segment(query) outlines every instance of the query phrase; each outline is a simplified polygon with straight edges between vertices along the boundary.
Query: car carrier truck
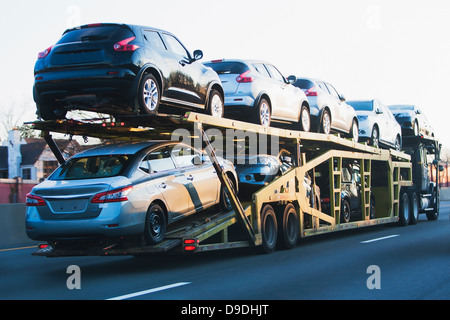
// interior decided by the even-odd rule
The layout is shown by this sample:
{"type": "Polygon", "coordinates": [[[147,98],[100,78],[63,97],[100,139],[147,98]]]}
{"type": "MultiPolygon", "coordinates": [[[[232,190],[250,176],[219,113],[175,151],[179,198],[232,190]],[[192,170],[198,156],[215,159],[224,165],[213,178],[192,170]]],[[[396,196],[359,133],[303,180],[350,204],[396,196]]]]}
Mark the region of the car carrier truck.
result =
{"type": "MultiPolygon", "coordinates": [[[[62,243],[53,242],[42,244],[34,255],[50,257],[77,256],[149,255],[153,254],[187,252],[201,252],[213,250],[249,247],[268,254],[279,248],[291,249],[296,246],[299,239],[325,233],[391,223],[403,225],[416,223],[418,212],[426,212],[429,219],[435,219],[438,211],[438,188],[418,188],[422,180],[416,178],[414,168],[415,154],[377,148],[338,136],[262,126],[234,120],[212,117],[204,114],[189,112],[183,115],[123,116],[119,122],[113,122],[109,119],[37,121],[30,123],[33,129],[39,130],[60,163],[66,161],[53,140],[51,133],[55,132],[71,135],[128,141],[174,138],[174,132],[188,132],[195,143],[201,142],[214,166],[223,186],[228,194],[234,210],[227,212],[214,209],[193,215],[169,228],[163,241],[153,246],[143,245],[123,239],[98,239],[94,242],[77,241],[62,243]],[[290,150],[294,156],[294,166],[252,194],[249,199],[240,199],[218,164],[216,157],[217,148],[210,142],[220,133],[227,137],[227,144],[250,143],[246,137],[254,134],[277,142],[277,147],[290,150]],[[360,217],[343,223],[341,217],[342,165],[347,160],[355,161],[360,169],[360,217]],[[323,213],[320,203],[320,192],[329,194],[329,209],[323,213]],[[305,177],[309,177],[309,188],[305,188],[305,177]]],[[[435,167],[438,168],[439,150],[437,142],[433,140],[435,148],[426,148],[435,155],[435,167]]]]}

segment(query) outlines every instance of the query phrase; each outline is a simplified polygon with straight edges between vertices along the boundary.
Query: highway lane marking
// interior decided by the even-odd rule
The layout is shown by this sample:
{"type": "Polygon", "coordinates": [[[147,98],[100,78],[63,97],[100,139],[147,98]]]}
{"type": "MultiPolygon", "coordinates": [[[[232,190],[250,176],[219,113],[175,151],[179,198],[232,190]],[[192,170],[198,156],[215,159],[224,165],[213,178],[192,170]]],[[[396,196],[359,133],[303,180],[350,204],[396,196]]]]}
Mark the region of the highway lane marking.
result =
{"type": "Polygon", "coordinates": [[[16,250],[20,250],[33,248],[37,248],[37,246],[35,245],[33,246],[22,247],[12,248],[4,249],[0,249],[0,252],[12,251],[16,250]]]}
{"type": "Polygon", "coordinates": [[[178,287],[190,284],[192,282],[180,282],[176,283],[160,287],[151,289],[129,294],[111,298],[107,299],[108,300],[122,300],[131,298],[156,292],[178,287]]]}
{"type": "Polygon", "coordinates": [[[374,239],[363,241],[359,243],[369,243],[373,242],[387,239],[397,237],[400,235],[389,235],[391,236],[387,236],[374,239]]]}

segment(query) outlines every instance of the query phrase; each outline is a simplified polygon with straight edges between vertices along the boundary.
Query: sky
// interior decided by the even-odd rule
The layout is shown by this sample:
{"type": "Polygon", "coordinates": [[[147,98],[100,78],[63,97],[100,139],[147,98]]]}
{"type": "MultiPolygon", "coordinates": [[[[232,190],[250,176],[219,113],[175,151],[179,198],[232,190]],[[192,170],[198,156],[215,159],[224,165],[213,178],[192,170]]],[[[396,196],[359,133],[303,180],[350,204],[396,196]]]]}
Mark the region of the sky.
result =
{"type": "Polygon", "coordinates": [[[450,125],[448,120],[450,112],[448,96],[450,68],[450,0],[388,0],[277,0],[229,0],[225,1],[209,0],[184,1],[176,0],[129,0],[125,1],[109,0],[72,0],[6,1],[0,3],[1,48],[0,57],[0,116],[13,107],[23,122],[35,120],[35,106],[32,99],[33,69],[37,54],[57,42],[63,32],[68,28],[90,23],[105,22],[115,22],[145,25],[160,28],[174,33],[190,51],[201,49],[204,54],[203,61],[222,58],[251,58],[269,61],[276,65],[285,76],[296,75],[323,79],[334,85],[348,100],[377,98],[386,104],[415,104],[420,106],[434,127],[436,134],[444,147],[450,147],[450,136],[445,129],[450,125]]]}

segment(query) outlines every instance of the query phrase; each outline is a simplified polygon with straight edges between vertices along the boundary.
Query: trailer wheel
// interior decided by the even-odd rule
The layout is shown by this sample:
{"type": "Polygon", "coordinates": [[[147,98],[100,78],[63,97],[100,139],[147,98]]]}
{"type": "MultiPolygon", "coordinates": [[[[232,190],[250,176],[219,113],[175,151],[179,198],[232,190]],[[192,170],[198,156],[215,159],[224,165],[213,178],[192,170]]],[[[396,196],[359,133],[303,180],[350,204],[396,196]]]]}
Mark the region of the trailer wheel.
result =
{"type": "Polygon", "coordinates": [[[399,214],[399,223],[401,226],[405,226],[409,224],[410,216],[410,204],[408,194],[404,191],[401,195],[400,199],[399,214]]]}
{"type": "Polygon", "coordinates": [[[149,209],[147,213],[146,220],[145,224],[144,237],[146,241],[149,245],[159,244],[163,239],[165,235],[166,229],[166,220],[164,210],[160,205],[156,204],[152,204],[149,209]]]}
{"type": "Polygon", "coordinates": [[[419,200],[418,196],[416,192],[412,191],[410,194],[410,210],[411,214],[410,215],[410,219],[409,223],[414,226],[417,222],[419,218],[419,200]]]}
{"type": "Polygon", "coordinates": [[[297,243],[299,236],[299,225],[297,213],[295,206],[289,202],[285,207],[281,207],[281,212],[277,215],[278,219],[278,237],[277,241],[281,249],[291,249],[295,247],[297,243]]]}
{"type": "Polygon", "coordinates": [[[262,243],[260,250],[263,253],[271,253],[275,250],[277,241],[277,220],[275,212],[272,206],[268,204],[262,208],[261,215],[261,221],[262,243]]]}

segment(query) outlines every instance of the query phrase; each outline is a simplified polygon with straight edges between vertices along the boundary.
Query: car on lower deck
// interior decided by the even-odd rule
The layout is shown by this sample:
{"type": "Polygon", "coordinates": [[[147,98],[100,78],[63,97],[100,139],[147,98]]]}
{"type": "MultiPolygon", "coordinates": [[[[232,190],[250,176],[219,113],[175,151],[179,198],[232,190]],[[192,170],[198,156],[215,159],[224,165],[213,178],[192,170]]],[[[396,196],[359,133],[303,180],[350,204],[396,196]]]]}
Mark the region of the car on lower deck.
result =
{"type": "Polygon", "coordinates": [[[265,126],[269,126],[275,122],[282,123],[282,125],[290,124],[294,124],[295,129],[305,131],[310,131],[310,126],[309,103],[303,91],[297,88],[292,85],[293,80],[288,81],[274,65],[265,61],[241,59],[222,59],[210,61],[204,64],[216,71],[220,78],[224,89],[225,95],[224,107],[226,116],[259,124],[265,126]]]}
{"type": "MultiPolygon", "coordinates": [[[[26,230],[28,237],[34,240],[59,241],[78,239],[132,237],[143,237],[149,245],[163,241],[167,226],[186,217],[218,204],[226,211],[231,211],[231,205],[212,164],[202,152],[182,143],[174,142],[149,141],[144,142],[116,144],[96,148],[77,154],[56,169],[45,181],[34,187],[27,197],[26,230]]],[[[227,175],[237,188],[237,175],[230,161],[219,159],[227,175]]]]}
{"type": "Polygon", "coordinates": [[[198,61],[203,57],[202,50],[188,51],[178,38],[170,32],[150,27],[125,24],[100,23],[86,25],[66,30],[56,44],[39,53],[34,69],[34,81],[33,94],[39,117],[45,120],[62,119],[69,110],[85,110],[110,114],[115,116],[133,114],[153,114],[158,112],[160,105],[205,112],[217,117],[222,117],[224,94],[219,77],[215,72],[198,61]]]}

